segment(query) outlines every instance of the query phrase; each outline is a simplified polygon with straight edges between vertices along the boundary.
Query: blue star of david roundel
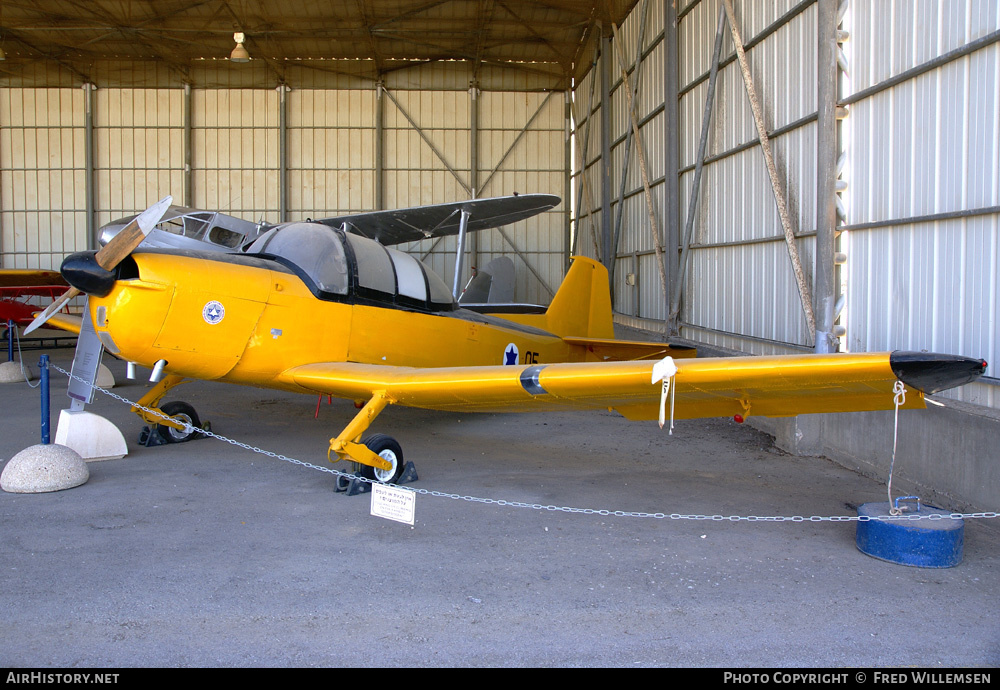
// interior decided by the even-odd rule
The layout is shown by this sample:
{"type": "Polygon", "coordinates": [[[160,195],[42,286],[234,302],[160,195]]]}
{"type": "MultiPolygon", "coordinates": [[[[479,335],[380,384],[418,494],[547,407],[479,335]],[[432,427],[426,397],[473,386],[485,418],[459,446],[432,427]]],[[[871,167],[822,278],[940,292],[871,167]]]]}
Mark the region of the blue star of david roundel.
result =
{"type": "Polygon", "coordinates": [[[218,324],[225,317],[225,308],[220,302],[213,300],[207,303],[204,307],[202,313],[204,319],[208,324],[213,325],[218,324]]]}
{"type": "Polygon", "coordinates": [[[517,346],[513,343],[509,343],[504,352],[504,358],[503,365],[515,365],[518,363],[519,353],[517,346]]]}

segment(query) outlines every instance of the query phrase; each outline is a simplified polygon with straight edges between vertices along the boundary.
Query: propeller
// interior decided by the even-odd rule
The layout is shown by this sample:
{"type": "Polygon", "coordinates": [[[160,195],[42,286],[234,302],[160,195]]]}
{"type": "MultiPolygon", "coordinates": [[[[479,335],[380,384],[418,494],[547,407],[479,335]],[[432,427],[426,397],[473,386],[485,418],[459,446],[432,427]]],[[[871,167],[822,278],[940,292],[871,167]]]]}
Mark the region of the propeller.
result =
{"type": "MultiPolygon", "coordinates": [[[[159,221],[172,203],[172,196],[167,196],[141,213],[111,239],[94,257],[98,265],[105,270],[112,270],[141,243],[149,232],[159,221]]],[[[71,287],[38,315],[24,331],[25,336],[41,326],[53,315],[62,309],[68,301],[81,294],[81,290],[75,287],[71,287]]]]}

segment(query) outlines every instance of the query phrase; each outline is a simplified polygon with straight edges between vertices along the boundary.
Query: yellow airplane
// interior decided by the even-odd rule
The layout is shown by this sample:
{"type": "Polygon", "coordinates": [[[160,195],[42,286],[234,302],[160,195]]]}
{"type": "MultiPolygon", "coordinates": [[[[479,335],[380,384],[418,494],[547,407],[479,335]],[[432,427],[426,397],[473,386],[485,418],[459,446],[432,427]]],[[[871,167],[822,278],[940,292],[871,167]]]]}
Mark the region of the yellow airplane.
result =
{"type": "Polygon", "coordinates": [[[452,411],[513,412],[552,409],[613,409],[630,419],[672,418],[774,416],[893,408],[893,384],[900,379],[909,387],[905,408],[924,407],[923,395],[975,380],[987,367],[983,360],[925,353],[877,353],[695,359],[695,351],[666,344],[614,340],[607,271],[596,261],[577,256],[549,307],[540,313],[499,314],[460,308],[446,284],[418,260],[370,237],[392,243],[392,226],[427,236],[455,231],[456,212],[465,228],[488,227],[530,216],[558,204],[557,197],[523,195],[349,217],[352,221],[292,222],[271,228],[238,253],[134,249],[143,239],[135,220],[100,251],[73,254],[64,261],[60,272],[73,289],[88,294],[88,312],[100,341],[111,354],[166,374],[138,404],[173,414],[184,423],[164,420],[134,408],[149,423],[173,428],[167,437],[184,441],[198,424],[196,411],[183,404],[158,405],[166,392],[186,379],[204,379],[355,400],[361,412],[330,442],[328,458],[358,462],[369,478],[394,483],[403,471],[402,449],[394,439],[379,433],[362,442],[362,435],[388,404],[452,411]]]}

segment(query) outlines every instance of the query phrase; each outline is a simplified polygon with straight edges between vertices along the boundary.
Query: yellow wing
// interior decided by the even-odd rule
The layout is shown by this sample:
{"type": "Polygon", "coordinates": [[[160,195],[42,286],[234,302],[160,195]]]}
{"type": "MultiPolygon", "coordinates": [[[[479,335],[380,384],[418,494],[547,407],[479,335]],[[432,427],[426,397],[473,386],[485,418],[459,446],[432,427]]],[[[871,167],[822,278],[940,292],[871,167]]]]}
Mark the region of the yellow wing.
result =
{"type": "MultiPolygon", "coordinates": [[[[893,409],[893,385],[898,379],[909,385],[904,408],[924,408],[923,395],[966,383],[984,373],[986,363],[981,360],[928,353],[885,353],[686,359],[675,360],[675,415],[676,419],[740,415],[789,416],[806,413],[840,412],[893,409]]],[[[661,384],[651,378],[654,361],[563,363],[515,366],[412,368],[349,363],[317,363],[291,368],[280,377],[285,385],[307,391],[366,401],[379,392],[389,403],[421,408],[458,411],[526,411],[548,409],[614,409],[630,419],[656,419],[660,407],[661,384]]]]}
{"type": "Polygon", "coordinates": [[[55,286],[64,289],[68,285],[58,271],[39,269],[1,269],[0,274],[0,288],[43,287],[55,286]]]}

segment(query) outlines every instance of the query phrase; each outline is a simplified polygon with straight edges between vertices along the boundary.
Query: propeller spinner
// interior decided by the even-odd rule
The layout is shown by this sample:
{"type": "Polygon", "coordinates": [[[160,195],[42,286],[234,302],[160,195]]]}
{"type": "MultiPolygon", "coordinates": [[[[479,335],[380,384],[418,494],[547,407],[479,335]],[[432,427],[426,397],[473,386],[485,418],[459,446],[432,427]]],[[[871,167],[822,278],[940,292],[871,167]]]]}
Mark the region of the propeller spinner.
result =
{"type": "MultiPolygon", "coordinates": [[[[112,270],[142,242],[150,231],[159,221],[172,203],[172,196],[167,196],[140,214],[124,228],[106,245],[97,252],[94,259],[99,267],[108,271],[112,270]]],[[[44,324],[54,314],[63,308],[68,301],[83,292],[76,287],[71,287],[41,313],[33,321],[24,331],[26,335],[44,324]]]]}

